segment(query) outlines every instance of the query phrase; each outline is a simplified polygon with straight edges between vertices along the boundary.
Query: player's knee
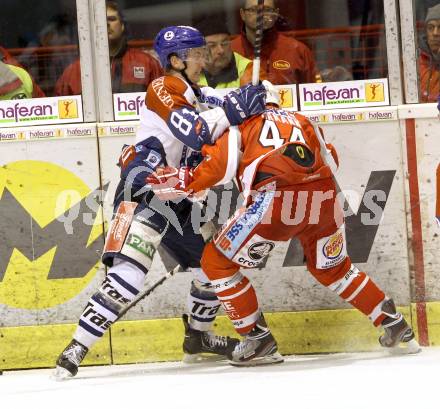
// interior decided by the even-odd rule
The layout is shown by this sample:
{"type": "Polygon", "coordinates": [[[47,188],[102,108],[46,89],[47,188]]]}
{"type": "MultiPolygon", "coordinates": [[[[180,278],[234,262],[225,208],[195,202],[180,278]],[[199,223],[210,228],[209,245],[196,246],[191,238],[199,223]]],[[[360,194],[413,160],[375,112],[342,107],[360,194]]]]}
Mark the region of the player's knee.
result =
{"type": "Polygon", "coordinates": [[[126,305],[132,301],[138,294],[143,287],[145,275],[141,269],[126,261],[118,260],[116,265],[108,270],[109,272],[101,286],[92,298],[104,307],[117,313],[126,305]]]}
{"type": "Polygon", "coordinates": [[[107,237],[102,259],[104,264],[111,267],[114,263],[114,260],[120,258],[128,261],[135,265],[146,274],[150,268],[157,248],[160,244],[163,235],[167,228],[168,224],[167,220],[161,215],[148,207],[131,202],[122,202],[119,207],[115,216],[111,223],[107,237]]]}
{"type": "Polygon", "coordinates": [[[226,268],[226,275],[228,270],[227,265],[231,263],[225,256],[220,253],[212,242],[209,242],[205,247],[202,256],[201,263],[201,267],[203,271],[210,280],[216,279],[225,276],[224,271],[226,268]]]}
{"type": "Polygon", "coordinates": [[[324,286],[328,286],[337,281],[343,278],[349,271],[352,265],[351,259],[347,256],[342,262],[330,268],[324,269],[318,268],[314,265],[308,265],[308,269],[317,280],[324,286]]]}

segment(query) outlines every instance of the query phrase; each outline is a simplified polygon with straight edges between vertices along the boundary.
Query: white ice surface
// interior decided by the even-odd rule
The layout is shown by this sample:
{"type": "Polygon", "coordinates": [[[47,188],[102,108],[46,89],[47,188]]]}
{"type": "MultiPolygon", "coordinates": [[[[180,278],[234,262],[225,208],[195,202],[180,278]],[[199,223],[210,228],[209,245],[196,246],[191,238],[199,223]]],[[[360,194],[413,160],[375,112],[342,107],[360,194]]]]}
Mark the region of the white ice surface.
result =
{"type": "Polygon", "coordinates": [[[341,354],[287,357],[283,364],[252,368],[235,368],[222,361],[202,364],[162,363],[92,367],[81,368],[76,378],[57,383],[49,377],[53,370],[6,371],[0,378],[0,408],[65,409],[69,408],[82,409],[102,408],[147,409],[186,409],[278,408],[309,409],[440,409],[440,349],[425,349],[417,355],[393,356],[381,352],[373,353],[341,354]]]}

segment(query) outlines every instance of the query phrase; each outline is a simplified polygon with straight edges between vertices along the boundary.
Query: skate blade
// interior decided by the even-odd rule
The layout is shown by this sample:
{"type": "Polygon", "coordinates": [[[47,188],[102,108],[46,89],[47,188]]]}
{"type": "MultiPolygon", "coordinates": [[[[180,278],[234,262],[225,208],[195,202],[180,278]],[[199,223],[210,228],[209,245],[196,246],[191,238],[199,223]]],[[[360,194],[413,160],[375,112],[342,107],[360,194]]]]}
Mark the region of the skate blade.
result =
{"type": "Polygon", "coordinates": [[[421,352],[421,348],[418,343],[415,339],[413,339],[407,342],[402,342],[398,345],[394,347],[386,348],[389,353],[394,355],[398,355],[415,354],[421,352]]]}
{"type": "Polygon", "coordinates": [[[66,369],[62,367],[58,366],[57,366],[53,372],[51,378],[52,379],[56,381],[63,381],[68,379],[73,378],[73,375],[66,369]]]}
{"type": "Polygon", "coordinates": [[[213,362],[222,361],[227,359],[227,357],[222,355],[208,354],[189,354],[185,353],[183,357],[182,362],[188,364],[196,364],[200,363],[213,362]]]}
{"type": "Polygon", "coordinates": [[[248,361],[241,361],[243,362],[229,360],[229,362],[232,366],[241,367],[249,367],[267,365],[275,364],[284,362],[284,357],[283,359],[282,355],[277,352],[275,352],[275,353],[261,357],[255,358],[248,361]]]}

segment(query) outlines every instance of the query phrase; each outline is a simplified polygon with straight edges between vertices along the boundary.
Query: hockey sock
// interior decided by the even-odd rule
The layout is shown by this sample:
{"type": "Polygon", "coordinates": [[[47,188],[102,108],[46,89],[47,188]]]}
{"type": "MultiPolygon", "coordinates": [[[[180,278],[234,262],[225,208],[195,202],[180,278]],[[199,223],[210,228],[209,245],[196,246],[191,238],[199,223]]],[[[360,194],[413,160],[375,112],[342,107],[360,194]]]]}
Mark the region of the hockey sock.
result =
{"type": "Polygon", "coordinates": [[[122,308],[133,300],[143,286],[145,278],[145,274],[137,267],[126,261],[115,259],[114,266],[110,268],[104,281],[96,293],[92,295],[85,308],[79,320],[79,324],[74,335],[74,339],[89,348],[98,340],[117,318],[122,308]]]}
{"type": "Polygon", "coordinates": [[[209,280],[203,272],[202,268],[193,268],[192,270],[195,276],[191,284],[190,292],[188,296],[187,303],[190,319],[189,323],[191,328],[201,331],[207,331],[211,328],[212,324],[215,319],[220,307],[220,303],[213,289],[209,280]]]}
{"type": "Polygon", "coordinates": [[[383,292],[371,279],[365,272],[360,271],[352,264],[348,272],[340,279],[329,286],[329,288],[338,294],[342,298],[364,314],[368,316],[375,326],[379,326],[385,316],[382,312],[382,303],[385,298],[385,294],[383,292]]]}
{"type": "Polygon", "coordinates": [[[226,313],[231,320],[237,332],[242,335],[249,333],[253,329],[261,314],[259,310],[258,302],[255,291],[248,278],[237,272],[234,276],[223,279],[213,280],[212,283],[216,289],[216,293],[226,313]]]}

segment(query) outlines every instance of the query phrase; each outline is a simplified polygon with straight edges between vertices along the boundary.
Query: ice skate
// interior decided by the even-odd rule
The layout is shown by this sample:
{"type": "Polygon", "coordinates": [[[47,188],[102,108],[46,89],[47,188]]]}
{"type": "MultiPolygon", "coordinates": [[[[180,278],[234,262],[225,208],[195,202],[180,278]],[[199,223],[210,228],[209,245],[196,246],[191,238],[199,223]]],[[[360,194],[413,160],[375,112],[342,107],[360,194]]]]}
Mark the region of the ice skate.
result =
{"type": "Polygon", "coordinates": [[[188,315],[184,314],[182,317],[185,329],[185,335],[183,345],[184,357],[182,362],[191,363],[203,362],[209,360],[217,360],[226,359],[227,357],[239,342],[240,340],[224,336],[219,336],[207,331],[200,331],[190,328],[188,315]]]}
{"type": "Polygon", "coordinates": [[[384,301],[382,305],[382,311],[387,317],[383,320],[382,325],[385,331],[383,335],[379,337],[379,342],[383,347],[388,348],[391,353],[399,353],[409,354],[421,352],[421,348],[416,340],[412,328],[407,323],[402,314],[397,311],[393,300],[389,299],[384,301]]]}
{"type": "Polygon", "coordinates": [[[77,374],[78,368],[88,351],[88,348],[80,343],[73,339],[60,355],[57,360],[56,365],[57,365],[55,370],[53,376],[55,380],[62,380],[73,377],[77,374]]]}
{"type": "Polygon", "coordinates": [[[234,366],[248,366],[267,365],[277,363],[281,363],[284,361],[283,357],[279,354],[276,341],[268,328],[263,316],[262,314],[256,325],[243,341],[239,343],[231,353],[229,363],[234,366]]]}

